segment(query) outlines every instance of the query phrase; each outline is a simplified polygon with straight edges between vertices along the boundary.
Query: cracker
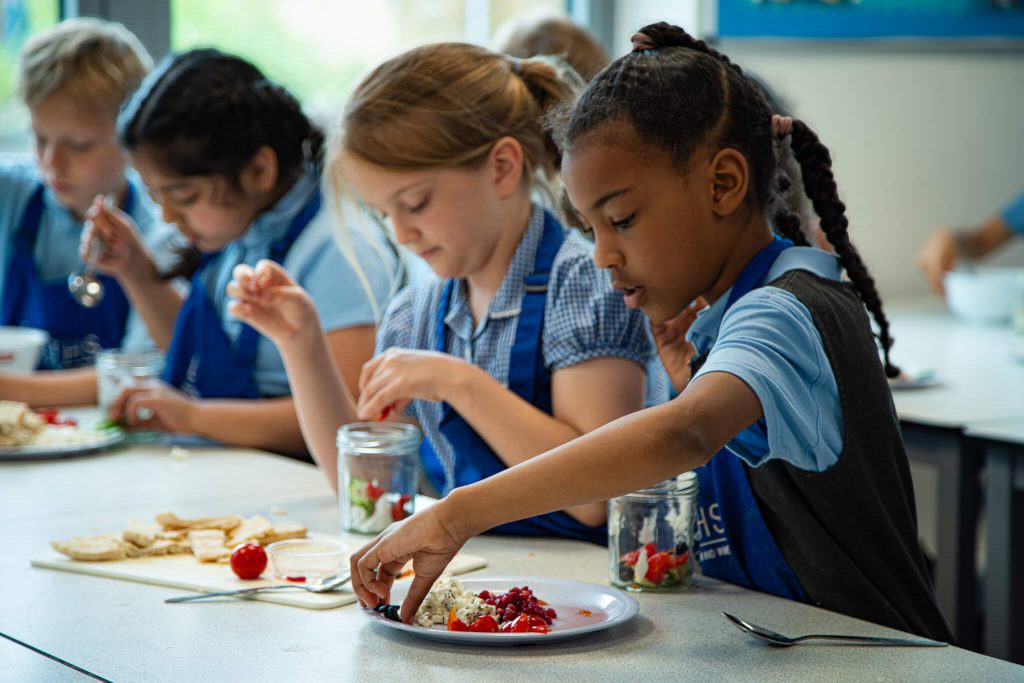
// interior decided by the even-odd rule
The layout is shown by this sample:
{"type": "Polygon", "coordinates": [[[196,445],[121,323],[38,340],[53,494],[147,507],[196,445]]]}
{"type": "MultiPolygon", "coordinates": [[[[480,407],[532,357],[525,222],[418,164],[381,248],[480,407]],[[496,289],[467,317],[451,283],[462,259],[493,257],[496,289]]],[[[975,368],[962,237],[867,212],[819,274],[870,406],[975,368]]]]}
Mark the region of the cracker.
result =
{"type": "Polygon", "coordinates": [[[55,550],[74,560],[89,561],[103,561],[124,559],[127,555],[127,547],[131,545],[122,541],[121,534],[116,532],[85,537],[74,537],[66,541],[55,541],[50,544],[55,550]]]}
{"type": "Polygon", "coordinates": [[[195,530],[189,532],[190,550],[200,562],[215,562],[229,555],[231,551],[225,547],[225,531],[217,529],[195,530]]]}

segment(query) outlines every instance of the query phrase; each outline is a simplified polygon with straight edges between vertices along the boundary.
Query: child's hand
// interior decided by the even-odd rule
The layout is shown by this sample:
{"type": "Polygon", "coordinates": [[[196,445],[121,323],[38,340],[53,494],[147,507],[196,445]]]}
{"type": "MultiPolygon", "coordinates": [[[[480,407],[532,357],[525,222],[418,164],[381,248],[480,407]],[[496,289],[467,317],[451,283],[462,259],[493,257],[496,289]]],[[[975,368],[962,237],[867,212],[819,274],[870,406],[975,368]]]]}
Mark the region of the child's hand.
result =
{"type": "Polygon", "coordinates": [[[944,275],[955,268],[957,257],[956,237],[950,228],[943,228],[934,233],[925,244],[918,257],[918,264],[935,293],[941,296],[945,296],[944,285],[944,275]]]}
{"type": "Polygon", "coordinates": [[[255,268],[242,263],[234,268],[232,281],[227,285],[227,294],[236,300],[230,303],[228,309],[232,315],[253,327],[280,347],[284,346],[306,334],[313,333],[320,334],[320,324],[315,305],[305,290],[277,263],[265,259],[258,262],[255,268]]]}
{"type": "Polygon", "coordinates": [[[692,344],[687,341],[685,336],[698,313],[708,305],[703,298],[699,297],[676,316],[662,323],[650,324],[660,358],[677,393],[684,390],[690,379],[690,360],[696,351],[692,344]]]}
{"type": "Polygon", "coordinates": [[[384,419],[385,413],[401,414],[412,400],[443,401],[450,400],[451,392],[468,370],[475,367],[458,358],[444,353],[394,348],[388,350],[364,364],[360,375],[359,386],[360,393],[357,409],[358,417],[363,420],[384,419]]]}
{"type": "Polygon", "coordinates": [[[96,266],[99,272],[112,275],[119,279],[128,279],[141,276],[155,271],[152,258],[142,241],[139,231],[132,218],[118,208],[104,204],[103,197],[97,196],[87,214],[86,226],[82,233],[80,244],[80,256],[85,263],[96,239],[102,240],[102,246],[96,266]]]}
{"type": "Polygon", "coordinates": [[[371,608],[389,601],[392,584],[408,560],[412,560],[415,574],[402,605],[401,618],[404,623],[411,624],[418,608],[434,583],[468,539],[451,524],[446,522],[441,510],[435,510],[434,506],[443,507],[446,501],[439,502],[403,521],[391,525],[375,539],[350,556],[350,569],[353,589],[361,606],[371,608]]]}
{"type": "Polygon", "coordinates": [[[198,409],[198,403],[181,392],[162,382],[155,382],[142,386],[129,387],[123,390],[110,406],[109,419],[113,421],[122,421],[134,429],[152,429],[161,431],[191,433],[195,432],[195,415],[198,409]]]}

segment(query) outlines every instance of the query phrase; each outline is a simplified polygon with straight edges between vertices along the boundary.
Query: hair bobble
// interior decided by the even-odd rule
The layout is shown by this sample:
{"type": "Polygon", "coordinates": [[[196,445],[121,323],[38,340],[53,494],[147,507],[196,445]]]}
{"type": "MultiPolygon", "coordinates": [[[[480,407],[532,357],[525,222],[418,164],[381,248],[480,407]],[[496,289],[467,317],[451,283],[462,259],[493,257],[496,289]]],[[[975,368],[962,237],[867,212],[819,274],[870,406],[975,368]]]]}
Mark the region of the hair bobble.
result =
{"type": "Polygon", "coordinates": [[[793,121],[792,117],[777,115],[771,116],[771,134],[774,139],[781,139],[790,135],[793,129],[793,121]]]}
{"type": "Polygon", "coordinates": [[[633,46],[633,52],[640,52],[646,50],[653,50],[657,48],[657,46],[652,38],[648,35],[642,32],[636,32],[631,38],[631,42],[633,46]]]}
{"type": "Polygon", "coordinates": [[[520,58],[516,57],[510,57],[511,62],[510,67],[513,74],[521,78],[523,74],[522,67],[522,63],[520,58]]]}

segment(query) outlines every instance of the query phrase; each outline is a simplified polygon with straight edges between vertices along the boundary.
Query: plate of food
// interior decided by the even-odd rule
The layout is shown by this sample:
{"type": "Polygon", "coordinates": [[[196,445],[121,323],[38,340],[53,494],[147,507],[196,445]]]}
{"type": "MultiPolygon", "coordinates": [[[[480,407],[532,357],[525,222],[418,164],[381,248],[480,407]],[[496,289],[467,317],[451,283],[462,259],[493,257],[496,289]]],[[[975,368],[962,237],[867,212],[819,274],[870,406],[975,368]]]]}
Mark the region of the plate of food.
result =
{"type": "Polygon", "coordinates": [[[434,585],[418,611],[414,625],[401,623],[398,616],[399,606],[407,593],[408,585],[395,585],[392,589],[393,604],[363,611],[373,622],[416,636],[432,640],[472,645],[499,646],[563,641],[614,627],[627,622],[639,612],[639,604],[632,596],[612,588],[579,581],[544,577],[467,577],[460,580],[444,574],[434,585]]]}
{"type": "Polygon", "coordinates": [[[68,457],[103,450],[122,442],[125,437],[124,431],[118,427],[99,424],[81,424],[75,419],[52,409],[42,409],[32,410],[27,404],[13,401],[0,401],[0,460],[29,460],[68,457]]]}

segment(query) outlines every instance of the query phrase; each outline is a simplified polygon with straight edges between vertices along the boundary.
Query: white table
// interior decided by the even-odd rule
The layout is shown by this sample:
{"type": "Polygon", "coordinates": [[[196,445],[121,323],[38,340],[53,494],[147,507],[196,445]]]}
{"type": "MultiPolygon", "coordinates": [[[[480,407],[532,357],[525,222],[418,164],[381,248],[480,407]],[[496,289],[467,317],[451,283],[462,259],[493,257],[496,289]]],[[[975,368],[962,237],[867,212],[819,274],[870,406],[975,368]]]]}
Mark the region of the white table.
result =
{"type": "Polygon", "coordinates": [[[961,322],[946,310],[943,302],[934,297],[885,303],[895,341],[893,358],[897,365],[934,368],[942,382],[938,386],[893,392],[894,402],[902,427],[909,458],[934,466],[938,474],[935,577],[937,601],[963,647],[981,648],[978,636],[978,601],[976,559],[978,510],[981,504],[980,479],[985,457],[977,445],[963,437],[964,430],[970,423],[1024,416],[1024,364],[1014,360],[1009,349],[1015,338],[1009,326],[985,326],[961,322]]]}
{"type": "Polygon", "coordinates": [[[1024,664],[1024,593],[1019,584],[1024,572],[1024,472],[1024,416],[1012,419],[971,423],[964,431],[968,441],[984,453],[986,474],[985,497],[988,541],[986,547],[985,582],[986,653],[1024,664]]]}
{"type": "MultiPolygon", "coordinates": [[[[235,449],[195,451],[184,463],[169,459],[166,447],[132,447],[112,453],[75,460],[25,464],[0,464],[0,500],[4,501],[0,533],[6,544],[0,558],[0,632],[110,680],[468,680],[596,680],[870,680],[1022,680],[1024,668],[959,649],[884,648],[875,650],[826,644],[776,650],[742,635],[719,614],[723,610],[787,633],[838,632],[884,635],[896,632],[844,616],[707,579],[699,579],[694,591],[672,595],[638,595],[642,613],[629,624],[585,639],[558,644],[489,649],[431,643],[372,624],[353,606],[322,612],[256,602],[166,605],[162,601],[176,590],[29,567],[29,556],[46,549],[49,539],[120,528],[129,515],[142,519],[169,508],[181,515],[265,512],[279,506],[315,531],[338,532],[337,506],[323,477],[310,466],[255,452],[235,449]]],[[[535,575],[577,579],[607,585],[607,551],[601,547],[570,541],[485,536],[472,540],[466,549],[489,559],[488,574],[535,575]]]]}

